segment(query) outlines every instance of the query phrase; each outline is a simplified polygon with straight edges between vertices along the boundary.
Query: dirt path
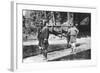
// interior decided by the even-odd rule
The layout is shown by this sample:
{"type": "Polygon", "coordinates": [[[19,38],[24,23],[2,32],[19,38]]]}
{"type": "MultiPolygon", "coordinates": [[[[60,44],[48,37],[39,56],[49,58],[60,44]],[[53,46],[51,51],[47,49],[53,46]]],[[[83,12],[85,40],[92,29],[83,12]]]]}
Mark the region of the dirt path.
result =
{"type": "MultiPolygon", "coordinates": [[[[84,51],[91,49],[91,39],[89,38],[80,38],[82,39],[77,39],[77,44],[78,46],[75,51],[76,53],[84,51]]],[[[71,49],[69,48],[70,49],[59,50],[61,51],[56,51],[48,53],[48,60],[51,60],[63,57],[64,56],[71,55],[72,53],[71,54],[71,49]]],[[[34,62],[32,63],[37,62],[44,62],[47,60],[44,60],[44,58],[42,54],[39,55],[30,57],[24,59],[23,62],[25,63],[29,63],[34,62]]],[[[64,43],[66,42],[62,41],[64,40],[57,42],[58,41],[54,42],[54,39],[52,44],[56,44],[57,43],[58,45],[59,42],[63,44],[64,43]]],[[[28,45],[29,45],[29,44],[28,43],[28,45]]]]}

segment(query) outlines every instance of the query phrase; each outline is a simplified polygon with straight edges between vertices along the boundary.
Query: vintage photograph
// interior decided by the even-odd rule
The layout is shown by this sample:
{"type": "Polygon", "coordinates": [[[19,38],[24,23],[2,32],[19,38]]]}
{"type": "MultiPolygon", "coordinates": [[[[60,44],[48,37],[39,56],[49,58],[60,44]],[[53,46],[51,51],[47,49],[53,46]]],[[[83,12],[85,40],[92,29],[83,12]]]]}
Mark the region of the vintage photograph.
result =
{"type": "Polygon", "coordinates": [[[75,12],[54,11],[38,10],[34,10],[23,9],[22,12],[22,55],[23,63],[27,63],[42,62],[62,61],[66,61],[83,60],[91,60],[91,13],[75,12]]]}

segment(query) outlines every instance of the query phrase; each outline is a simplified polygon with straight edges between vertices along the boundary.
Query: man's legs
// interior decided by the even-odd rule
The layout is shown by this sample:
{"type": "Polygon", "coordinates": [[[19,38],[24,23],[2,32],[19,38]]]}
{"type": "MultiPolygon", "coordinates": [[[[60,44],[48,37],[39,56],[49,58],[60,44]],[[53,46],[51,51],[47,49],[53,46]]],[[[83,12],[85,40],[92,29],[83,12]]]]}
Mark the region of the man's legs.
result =
{"type": "Polygon", "coordinates": [[[67,48],[70,48],[71,46],[70,41],[70,37],[71,36],[67,35],[67,48]]]}
{"type": "Polygon", "coordinates": [[[43,49],[43,55],[46,60],[47,58],[47,49],[45,49],[47,48],[43,49]]]}
{"type": "Polygon", "coordinates": [[[39,47],[38,45],[40,52],[41,55],[43,52],[43,48],[44,50],[43,45],[43,39],[39,39],[39,47]]]}
{"type": "Polygon", "coordinates": [[[45,58],[46,60],[47,58],[47,50],[49,45],[48,40],[44,40],[43,47],[43,55],[45,58]]]}
{"type": "Polygon", "coordinates": [[[77,43],[71,43],[71,47],[72,51],[71,52],[75,54],[76,44],[77,43]]]}

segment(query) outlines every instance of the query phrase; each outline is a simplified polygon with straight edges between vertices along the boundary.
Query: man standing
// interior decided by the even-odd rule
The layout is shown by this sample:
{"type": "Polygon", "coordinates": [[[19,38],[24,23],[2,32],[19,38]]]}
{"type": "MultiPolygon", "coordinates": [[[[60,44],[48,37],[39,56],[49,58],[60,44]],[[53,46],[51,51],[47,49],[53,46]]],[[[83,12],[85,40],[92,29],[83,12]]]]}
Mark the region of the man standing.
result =
{"type": "Polygon", "coordinates": [[[68,30],[69,40],[70,46],[71,44],[72,53],[73,53],[76,47],[76,39],[79,32],[79,31],[76,27],[76,23],[75,25],[71,25],[71,26],[68,30]]]}
{"type": "Polygon", "coordinates": [[[38,32],[38,36],[39,44],[39,48],[42,52],[42,53],[46,60],[47,58],[47,49],[49,45],[48,41],[49,35],[49,30],[47,26],[47,22],[46,21],[43,25],[43,27],[41,27],[41,28],[38,32]]]}

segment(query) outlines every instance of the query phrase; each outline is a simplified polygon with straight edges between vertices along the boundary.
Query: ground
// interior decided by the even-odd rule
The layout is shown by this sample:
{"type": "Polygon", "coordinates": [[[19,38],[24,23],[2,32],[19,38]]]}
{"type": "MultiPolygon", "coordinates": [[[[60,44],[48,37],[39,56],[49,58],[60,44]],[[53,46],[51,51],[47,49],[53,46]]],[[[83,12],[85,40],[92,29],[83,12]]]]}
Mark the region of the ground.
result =
{"type": "MultiPolygon", "coordinates": [[[[66,45],[67,43],[65,39],[56,39],[58,38],[54,39],[49,39],[49,43],[50,45],[48,49],[48,61],[59,61],[74,60],[80,60],[87,59],[91,59],[91,39],[90,37],[87,37],[83,38],[78,38],[77,41],[77,45],[76,43],[77,48],[75,50],[76,54],[72,54],[71,51],[71,50],[69,47],[68,49],[66,45]]],[[[42,54],[41,54],[39,49],[38,48],[37,43],[38,45],[38,41],[36,40],[31,41],[23,42],[23,51],[24,49],[23,55],[23,59],[24,57],[23,62],[25,63],[30,62],[28,63],[33,62],[43,62],[47,60],[44,60],[44,58],[42,54]]]]}

